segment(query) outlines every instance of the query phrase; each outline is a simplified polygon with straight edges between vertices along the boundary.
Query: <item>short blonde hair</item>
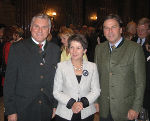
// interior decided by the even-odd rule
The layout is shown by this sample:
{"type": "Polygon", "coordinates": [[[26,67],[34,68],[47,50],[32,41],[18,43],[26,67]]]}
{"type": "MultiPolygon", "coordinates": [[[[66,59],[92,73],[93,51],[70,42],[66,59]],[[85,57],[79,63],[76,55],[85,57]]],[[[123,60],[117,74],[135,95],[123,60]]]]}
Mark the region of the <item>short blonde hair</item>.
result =
{"type": "Polygon", "coordinates": [[[69,36],[69,37],[73,35],[74,33],[72,29],[68,28],[63,28],[63,30],[58,34],[60,38],[63,34],[64,35],[69,36]]]}

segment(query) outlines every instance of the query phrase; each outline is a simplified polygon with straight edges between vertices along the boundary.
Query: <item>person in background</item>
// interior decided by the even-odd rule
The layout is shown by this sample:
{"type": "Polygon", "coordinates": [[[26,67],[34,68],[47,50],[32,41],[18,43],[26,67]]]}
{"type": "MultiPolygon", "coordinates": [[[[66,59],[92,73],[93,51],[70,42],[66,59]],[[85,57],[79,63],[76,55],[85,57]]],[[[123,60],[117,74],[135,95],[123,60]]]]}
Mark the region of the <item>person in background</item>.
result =
{"type": "Polygon", "coordinates": [[[88,44],[87,53],[88,61],[93,62],[94,62],[95,48],[98,43],[97,41],[97,37],[98,37],[95,31],[95,28],[90,26],[89,28],[88,26],[88,33],[87,38],[88,44]]]}
{"type": "MultiPolygon", "coordinates": [[[[14,41],[14,40],[13,36],[16,30],[16,27],[12,26],[9,26],[5,28],[5,31],[3,37],[3,41],[5,42],[3,48],[3,57],[4,61],[3,59],[4,62],[2,63],[5,63],[7,67],[7,64],[8,56],[10,49],[10,48],[12,44],[14,41]]],[[[5,78],[4,79],[5,75],[3,75],[2,80],[2,86],[4,86],[4,82],[5,78]]]]}
{"type": "Polygon", "coordinates": [[[133,21],[131,21],[127,24],[125,32],[124,37],[126,40],[131,40],[135,38],[136,36],[136,30],[137,26],[135,22],[133,21]]]}
{"type": "Polygon", "coordinates": [[[68,47],[70,54],[71,58],[67,61],[62,62],[58,63],[58,67],[56,73],[54,81],[54,86],[53,93],[54,97],[58,100],[58,105],[56,111],[56,115],[55,120],[58,121],[93,121],[94,117],[94,113],[96,113],[96,109],[94,105],[94,101],[97,99],[100,94],[100,91],[99,78],[96,64],[85,60],[83,59],[83,55],[86,53],[87,49],[87,42],[84,36],[80,34],[76,34],[71,36],[70,36],[68,40],[68,47]]]}
{"type": "Polygon", "coordinates": [[[17,26],[14,26],[15,30],[14,35],[13,33],[13,38],[14,42],[19,42],[17,41],[23,40],[23,36],[24,32],[23,29],[17,26]]]}
{"type": "Polygon", "coordinates": [[[0,43],[4,42],[3,41],[3,36],[6,26],[4,24],[0,24],[0,43]]]}
{"type": "MultiPolygon", "coordinates": [[[[0,62],[1,68],[3,63],[4,63],[3,50],[4,43],[3,39],[3,35],[6,27],[4,24],[0,24],[0,62]]],[[[2,81],[2,77],[3,77],[1,73],[0,75],[0,97],[3,96],[3,90],[2,81]]]]}
{"type": "Polygon", "coordinates": [[[148,43],[146,42],[150,40],[147,40],[147,38],[149,35],[150,28],[149,30],[150,23],[150,19],[146,18],[142,18],[138,21],[137,28],[137,37],[132,40],[139,44],[143,47],[144,53],[146,56],[146,48],[145,44],[148,43]]]}
{"type": "Polygon", "coordinates": [[[100,121],[123,121],[134,120],[138,118],[139,113],[142,108],[143,104],[143,100],[145,88],[145,72],[145,62],[144,53],[142,47],[138,44],[132,41],[128,41],[126,40],[121,36],[122,32],[122,25],[123,23],[119,16],[115,14],[109,14],[109,15],[105,17],[104,21],[103,26],[104,35],[108,41],[102,43],[96,47],[95,54],[95,61],[97,65],[99,74],[101,89],[101,95],[99,99],[97,100],[100,106],[100,121]]]}
{"type": "Polygon", "coordinates": [[[8,117],[8,121],[51,121],[54,115],[52,115],[55,110],[57,103],[52,94],[53,90],[53,84],[56,68],[57,63],[60,59],[60,51],[59,47],[52,43],[47,42],[46,39],[50,32],[51,26],[51,22],[49,16],[45,14],[41,13],[36,15],[32,19],[30,28],[31,34],[31,38],[26,39],[12,44],[9,53],[5,78],[4,87],[4,101],[5,113],[8,117]]]}
{"type": "Polygon", "coordinates": [[[148,36],[146,37],[145,48],[145,54],[146,68],[146,88],[144,98],[144,108],[148,111],[148,115],[150,119],[150,102],[149,104],[150,100],[150,95],[149,97],[150,93],[150,25],[149,23],[148,30],[148,36]]]}
{"type": "Polygon", "coordinates": [[[150,19],[148,18],[143,18],[139,19],[137,26],[137,38],[133,39],[133,41],[134,41],[140,45],[142,46],[144,53],[145,57],[146,69],[146,88],[144,98],[143,107],[148,110],[149,116],[150,118],[150,102],[149,104],[150,99],[149,94],[150,96],[150,76],[149,78],[150,74],[149,75],[150,70],[149,61],[147,60],[149,56],[149,49],[148,49],[150,42],[150,19]]]}
{"type": "MultiPolygon", "coordinates": [[[[73,30],[69,28],[63,28],[59,34],[59,36],[63,45],[62,44],[61,51],[62,49],[61,57],[60,61],[65,61],[70,59],[70,55],[68,47],[68,38],[74,34],[73,30]]],[[[84,54],[84,59],[88,60],[87,59],[87,56],[85,55],[84,54]]]]}

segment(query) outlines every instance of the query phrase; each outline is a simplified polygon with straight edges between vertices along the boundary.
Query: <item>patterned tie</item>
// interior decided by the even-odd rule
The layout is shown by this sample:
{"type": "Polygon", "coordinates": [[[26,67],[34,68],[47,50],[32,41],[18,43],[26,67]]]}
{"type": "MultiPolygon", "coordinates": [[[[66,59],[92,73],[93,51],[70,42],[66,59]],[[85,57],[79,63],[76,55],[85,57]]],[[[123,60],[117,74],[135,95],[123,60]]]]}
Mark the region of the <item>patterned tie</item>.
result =
{"type": "Polygon", "coordinates": [[[112,51],[111,49],[112,52],[116,47],[117,46],[113,45],[111,47],[112,51]]]}

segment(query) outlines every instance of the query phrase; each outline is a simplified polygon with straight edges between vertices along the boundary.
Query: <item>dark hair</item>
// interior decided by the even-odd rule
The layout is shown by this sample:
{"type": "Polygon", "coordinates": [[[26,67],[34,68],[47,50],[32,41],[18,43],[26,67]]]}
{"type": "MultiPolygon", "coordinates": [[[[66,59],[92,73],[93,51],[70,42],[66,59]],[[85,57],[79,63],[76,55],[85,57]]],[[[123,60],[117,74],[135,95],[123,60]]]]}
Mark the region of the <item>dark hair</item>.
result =
{"type": "Polygon", "coordinates": [[[86,38],[82,35],[80,34],[75,34],[71,36],[68,38],[68,46],[70,49],[70,45],[72,41],[76,41],[80,43],[81,43],[82,46],[84,50],[87,49],[88,45],[86,38]]]}
{"type": "Polygon", "coordinates": [[[19,35],[19,37],[22,37],[24,33],[23,29],[20,27],[16,27],[15,33],[19,35]]]}
{"type": "Polygon", "coordinates": [[[109,19],[113,19],[117,21],[120,27],[124,26],[123,25],[123,22],[120,17],[116,14],[111,14],[107,15],[104,19],[103,25],[105,21],[109,19]]]}
{"type": "Polygon", "coordinates": [[[13,35],[15,31],[15,27],[11,26],[8,26],[7,28],[6,26],[3,37],[4,38],[4,42],[8,42],[13,40],[13,35]]]}

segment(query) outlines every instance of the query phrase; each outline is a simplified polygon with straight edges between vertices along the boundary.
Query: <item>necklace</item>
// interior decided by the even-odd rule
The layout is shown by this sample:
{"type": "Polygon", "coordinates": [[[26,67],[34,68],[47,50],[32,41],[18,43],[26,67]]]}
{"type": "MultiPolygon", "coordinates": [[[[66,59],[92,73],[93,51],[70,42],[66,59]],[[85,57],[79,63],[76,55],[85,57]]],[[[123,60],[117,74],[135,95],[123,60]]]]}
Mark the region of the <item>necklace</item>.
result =
{"type": "Polygon", "coordinates": [[[83,67],[81,64],[80,68],[78,68],[73,65],[74,69],[78,71],[82,70],[82,66],[83,67]]]}

